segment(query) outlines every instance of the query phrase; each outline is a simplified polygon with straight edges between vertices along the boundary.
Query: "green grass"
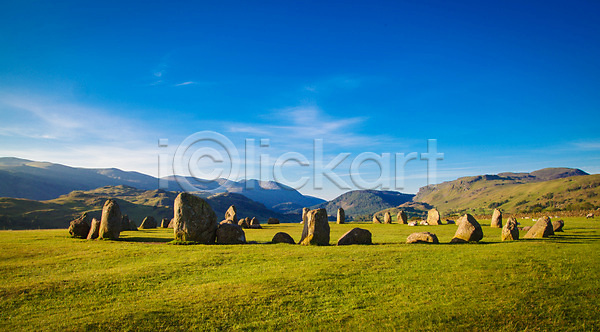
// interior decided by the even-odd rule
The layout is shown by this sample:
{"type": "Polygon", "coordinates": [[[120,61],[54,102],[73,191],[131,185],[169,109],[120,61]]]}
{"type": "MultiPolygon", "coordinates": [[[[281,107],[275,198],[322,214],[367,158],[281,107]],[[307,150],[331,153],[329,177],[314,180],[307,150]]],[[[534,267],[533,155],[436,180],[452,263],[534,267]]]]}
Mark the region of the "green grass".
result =
{"type": "MultiPolygon", "coordinates": [[[[548,239],[499,242],[501,230],[485,226],[483,243],[460,245],[408,245],[404,243],[410,232],[429,231],[437,234],[441,242],[448,243],[457,227],[453,225],[410,227],[406,225],[330,224],[332,244],[344,232],[356,226],[372,231],[374,246],[319,247],[262,244],[230,246],[220,245],[168,245],[173,237],[170,228],[123,232],[121,241],[91,241],[69,238],[64,230],[0,231],[0,331],[23,330],[295,330],[486,330],[491,331],[600,330],[600,239],[599,222],[567,217],[564,233],[548,239]]],[[[302,226],[298,224],[264,225],[262,230],[245,230],[248,241],[268,242],[276,232],[286,231],[298,242],[302,226]]],[[[523,220],[524,225],[531,225],[533,221],[523,220]]]]}

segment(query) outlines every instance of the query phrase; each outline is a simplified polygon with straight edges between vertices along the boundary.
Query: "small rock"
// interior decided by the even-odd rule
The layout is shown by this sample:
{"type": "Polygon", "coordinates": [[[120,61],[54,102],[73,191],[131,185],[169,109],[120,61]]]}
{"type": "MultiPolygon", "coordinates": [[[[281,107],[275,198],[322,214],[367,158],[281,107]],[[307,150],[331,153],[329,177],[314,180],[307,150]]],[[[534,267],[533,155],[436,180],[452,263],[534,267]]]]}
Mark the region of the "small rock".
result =
{"type": "Polygon", "coordinates": [[[530,239],[535,238],[544,238],[554,234],[553,226],[550,217],[544,216],[537,221],[528,231],[524,238],[530,239]]]}
{"type": "Polygon", "coordinates": [[[71,221],[69,226],[68,231],[70,235],[77,238],[86,239],[89,233],[90,229],[89,218],[86,212],[81,215],[81,216],[76,219],[71,221]]]}
{"type": "Polygon", "coordinates": [[[280,223],[279,219],[270,217],[267,222],[267,224],[280,224],[280,223]]]}
{"type": "Polygon", "coordinates": [[[552,222],[553,230],[555,232],[563,232],[564,223],[565,222],[561,219],[557,220],[553,220],[552,222]]]}
{"type": "Polygon", "coordinates": [[[236,209],[234,205],[231,205],[228,209],[225,214],[225,220],[231,220],[233,224],[238,224],[238,220],[237,213],[236,209]]]}
{"type": "Polygon", "coordinates": [[[142,229],[152,229],[157,228],[157,221],[152,216],[148,216],[144,218],[139,228],[142,229]]]}
{"type": "Polygon", "coordinates": [[[241,226],[232,223],[230,219],[229,222],[220,224],[216,232],[216,242],[219,244],[245,244],[246,240],[245,234],[241,226]]]}
{"type": "Polygon", "coordinates": [[[483,232],[481,226],[473,216],[469,214],[465,214],[457,221],[458,227],[453,239],[452,238],[451,243],[455,243],[476,242],[480,241],[483,237],[483,232]]]}
{"type": "Polygon", "coordinates": [[[425,243],[440,244],[436,235],[428,232],[419,232],[417,233],[413,233],[408,236],[407,241],[408,244],[415,243],[425,243]]]}
{"type": "Polygon", "coordinates": [[[509,217],[509,218],[503,228],[502,231],[501,237],[502,241],[518,240],[519,238],[519,230],[517,226],[517,220],[513,217],[509,217]]]}
{"type": "Polygon", "coordinates": [[[98,238],[99,234],[100,224],[100,220],[98,220],[95,218],[93,218],[91,222],[90,230],[88,234],[87,239],[94,239],[98,238]]]}
{"type": "Polygon", "coordinates": [[[377,216],[375,214],[373,217],[373,223],[376,224],[381,224],[381,222],[377,216]]]}
{"type": "Polygon", "coordinates": [[[295,244],[295,242],[293,238],[288,234],[284,232],[279,232],[275,234],[271,242],[274,243],[280,243],[295,244]]]}

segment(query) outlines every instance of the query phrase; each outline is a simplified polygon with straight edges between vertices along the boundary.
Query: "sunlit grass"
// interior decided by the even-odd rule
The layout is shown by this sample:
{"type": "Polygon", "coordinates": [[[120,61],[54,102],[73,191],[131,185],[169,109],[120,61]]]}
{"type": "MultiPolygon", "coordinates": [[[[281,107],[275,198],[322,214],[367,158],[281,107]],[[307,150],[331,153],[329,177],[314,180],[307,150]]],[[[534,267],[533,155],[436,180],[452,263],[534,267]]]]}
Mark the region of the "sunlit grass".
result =
{"type": "Polygon", "coordinates": [[[266,243],[279,231],[287,232],[298,242],[303,226],[298,224],[263,225],[263,230],[246,230],[247,239],[260,244],[231,246],[221,245],[174,246],[167,243],[173,239],[172,229],[160,229],[123,232],[121,241],[91,241],[68,238],[66,230],[0,231],[0,276],[4,281],[0,286],[0,330],[185,330],[192,329],[329,330],[350,329],[373,330],[596,330],[600,329],[600,266],[600,241],[599,222],[566,218],[565,232],[550,239],[509,242],[500,242],[500,230],[487,227],[490,221],[482,220],[485,237],[480,244],[448,245],[456,229],[455,225],[409,227],[405,225],[331,224],[331,244],[335,243],[342,234],[353,227],[365,228],[373,232],[373,246],[317,247],[266,243]],[[437,234],[441,245],[408,245],[404,243],[409,233],[426,230],[437,234]]]}

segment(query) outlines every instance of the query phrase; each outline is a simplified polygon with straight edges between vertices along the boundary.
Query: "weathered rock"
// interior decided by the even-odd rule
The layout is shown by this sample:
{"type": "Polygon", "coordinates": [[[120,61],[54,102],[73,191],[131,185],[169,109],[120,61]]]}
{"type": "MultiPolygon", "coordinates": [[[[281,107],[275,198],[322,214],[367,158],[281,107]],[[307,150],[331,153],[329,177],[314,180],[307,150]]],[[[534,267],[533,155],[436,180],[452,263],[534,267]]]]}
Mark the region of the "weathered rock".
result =
{"type": "Polygon", "coordinates": [[[142,229],[152,229],[157,228],[157,221],[152,216],[148,216],[144,218],[139,228],[142,229]]]}
{"type": "Polygon", "coordinates": [[[302,236],[300,243],[302,245],[329,245],[330,235],[330,229],[326,210],[323,208],[318,209],[309,211],[307,215],[307,219],[304,225],[302,236]]]}
{"type": "Polygon", "coordinates": [[[544,238],[554,234],[553,226],[550,217],[544,216],[537,221],[528,231],[524,238],[528,239],[537,238],[544,238]]]}
{"type": "Polygon", "coordinates": [[[172,218],[169,223],[168,226],[168,228],[172,228],[170,229],[174,228],[174,219],[172,218]]]}
{"type": "Polygon", "coordinates": [[[406,215],[405,211],[402,210],[398,212],[397,217],[397,222],[400,224],[407,224],[408,222],[407,213],[406,215]]]}
{"type": "Polygon", "coordinates": [[[353,228],[341,236],[337,241],[337,245],[368,245],[372,244],[372,235],[370,231],[364,229],[358,228],[353,228]]]}
{"type": "Polygon", "coordinates": [[[337,224],[344,224],[345,222],[345,213],[344,209],[340,207],[337,212],[337,224]]]}
{"type": "Polygon", "coordinates": [[[565,222],[561,219],[557,220],[552,220],[553,230],[555,232],[563,232],[564,223],[565,222]]]}
{"type": "Polygon", "coordinates": [[[262,229],[262,225],[261,227],[259,220],[255,217],[254,217],[250,220],[249,225],[248,229],[249,228],[254,229],[262,229]]]}
{"type": "Polygon", "coordinates": [[[375,214],[373,217],[373,223],[376,224],[381,224],[381,222],[377,216],[375,214]]]}
{"type": "Polygon", "coordinates": [[[227,220],[223,220],[218,224],[234,224],[232,220],[226,219],[227,220]]]}
{"type": "Polygon", "coordinates": [[[440,244],[436,235],[429,232],[419,232],[417,233],[413,233],[408,236],[407,241],[408,244],[417,243],[423,243],[440,244]]]}
{"type": "Polygon", "coordinates": [[[302,211],[302,219],[301,224],[305,224],[307,220],[307,215],[310,210],[309,208],[305,207],[304,207],[302,211]]]}
{"type": "Polygon", "coordinates": [[[90,230],[88,234],[87,239],[94,239],[98,238],[99,234],[100,224],[100,220],[98,220],[95,218],[93,218],[90,224],[90,230]]]}
{"type": "Polygon", "coordinates": [[[427,222],[428,225],[440,225],[442,224],[439,212],[437,209],[434,208],[428,211],[427,222]]]}
{"type": "Polygon", "coordinates": [[[250,218],[243,218],[238,221],[238,225],[242,227],[243,228],[249,228],[250,224],[250,218]]]}
{"type": "Polygon", "coordinates": [[[279,219],[271,217],[267,220],[267,224],[280,224],[280,223],[279,219]]]}
{"type": "Polygon", "coordinates": [[[216,234],[216,242],[220,244],[241,244],[246,243],[246,239],[245,234],[241,226],[231,223],[231,220],[229,220],[229,223],[221,223],[218,227],[216,234]]]}
{"type": "Polygon", "coordinates": [[[279,232],[275,234],[271,242],[274,243],[280,243],[295,244],[295,242],[293,238],[288,234],[284,232],[279,232]]]}
{"type": "Polygon", "coordinates": [[[453,239],[452,238],[451,243],[461,243],[479,241],[483,238],[483,232],[481,226],[473,216],[469,214],[466,214],[457,220],[458,227],[453,239]]]}
{"type": "Polygon", "coordinates": [[[131,227],[130,224],[131,224],[129,219],[128,215],[122,215],[121,230],[122,231],[129,231],[131,227]]]}
{"type": "Polygon", "coordinates": [[[233,224],[238,224],[238,220],[237,213],[236,209],[234,205],[231,205],[228,209],[225,214],[225,220],[231,220],[233,224]]]}
{"type": "Polygon", "coordinates": [[[170,221],[168,218],[163,218],[161,222],[161,228],[168,228],[170,221]]]}
{"type": "Polygon", "coordinates": [[[501,237],[502,241],[518,240],[519,238],[519,232],[517,220],[513,217],[509,217],[509,218],[503,228],[502,231],[501,237]]]}
{"type": "Polygon", "coordinates": [[[134,221],[133,219],[129,219],[129,230],[132,231],[138,231],[138,227],[134,221]]]}
{"type": "Polygon", "coordinates": [[[384,223],[387,224],[391,224],[392,222],[392,218],[390,212],[388,211],[389,212],[385,212],[384,217],[384,223]]]}
{"type": "Polygon", "coordinates": [[[105,202],[103,207],[101,220],[98,238],[103,239],[118,239],[120,234],[121,229],[122,215],[119,206],[116,201],[110,199],[105,202]]]}
{"type": "Polygon", "coordinates": [[[174,234],[175,240],[184,241],[191,241],[206,244],[210,244],[215,243],[216,233],[218,226],[217,218],[215,213],[208,203],[202,199],[189,193],[180,193],[175,200],[174,207],[174,234]]]}
{"type": "Polygon", "coordinates": [[[68,230],[69,234],[74,237],[79,238],[86,239],[88,235],[90,230],[89,217],[87,213],[83,213],[80,217],[71,221],[68,230]]]}
{"type": "Polygon", "coordinates": [[[500,210],[496,209],[494,209],[490,226],[494,228],[502,228],[502,214],[500,210]]]}

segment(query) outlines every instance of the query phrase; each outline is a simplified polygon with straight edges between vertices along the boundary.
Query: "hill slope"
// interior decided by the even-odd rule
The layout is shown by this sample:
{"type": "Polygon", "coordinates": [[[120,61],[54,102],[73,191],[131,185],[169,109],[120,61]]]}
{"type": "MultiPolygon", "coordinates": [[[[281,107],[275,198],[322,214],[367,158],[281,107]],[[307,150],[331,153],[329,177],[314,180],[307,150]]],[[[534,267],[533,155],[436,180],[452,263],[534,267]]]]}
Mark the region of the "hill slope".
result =
{"type": "MultiPolygon", "coordinates": [[[[156,190],[142,190],[126,186],[107,186],[87,191],[75,191],[52,200],[41,201],[13,198],[0,198],[0,229],[13,229],[64,228],[68,227],[70,221],[84,212],[88,212],[91,216],[99,218],[104,202],[109,198],[115,199],[118,203],[123,214],[127,214],[138,226],[144,217],[152,216],[158,220],[173,217],[173,203],[178,193],[156,190]]],[[[297,216],[280,214],[267,209],[263,204],[253,201],[242,195],[230,193],[221,193],[204,198],[215,211],[219,220],[223,220],[225,212],[230,205],[235,204],[240,217],[257,217],[262,223],[270,217],[278,218],[282,221],[295,221],[301,219],[297,216]]]]}
{"type": "Polygon", "coordinates": [[[470,211],[480,213],[489,213],[492,209],[497,207],[511,213],[565,210],[590,209],[600,205],[600,175],[582,175],[587,173],[577,170],[564,171],[566,169],[546,169],[530,173],[501,173],[497,175],[486,175],[460,178],[456,180],[422,188],[415,197],[415,201],[428,203],[447,213],[470,211]]]}
{"type": "Polygon", "coordinates": [[[366,190],[355,190],[343,194],[331,201],[314,206],[311,208],[325,208],[330,216],[337,213],[337,209],[341,207],[345,210],[347,216],[354,216],[372,214],[384,209],[395,207],[404,203],[409,202],[413,199],[414,195],[410,194],[406,194],[394,191],[366,190]]]}

